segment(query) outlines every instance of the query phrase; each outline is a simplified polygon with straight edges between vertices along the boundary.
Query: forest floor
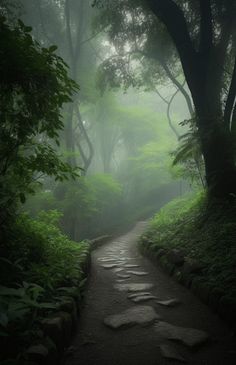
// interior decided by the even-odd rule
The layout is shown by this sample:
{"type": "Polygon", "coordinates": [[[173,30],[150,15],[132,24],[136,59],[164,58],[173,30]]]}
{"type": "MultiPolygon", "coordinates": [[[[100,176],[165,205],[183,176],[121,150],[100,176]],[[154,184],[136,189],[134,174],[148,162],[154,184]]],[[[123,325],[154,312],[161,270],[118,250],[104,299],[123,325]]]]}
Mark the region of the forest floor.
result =
{"type": "Polygon", "coordinates": [[[71,345],[65,353],[64,365],[145,365],[177,364],[182,361],[193,365],[235,365],[236,351],[236,341],[228,327],[197,298],[188,290],[174,281],[148,260],[139,253],[137,245],[138,237],[144,232],[147,222],[139,222],[130,232],[111,241],[93,252],[91,273],[79,319],[77,333],[71,345]],[[117,317],[117,314],[129,310],[129,312],[117,317]],[[147,284],[142,287],[135,284],[147,284]],[[164,301],[161,305],[158,301],[164,301]]]}

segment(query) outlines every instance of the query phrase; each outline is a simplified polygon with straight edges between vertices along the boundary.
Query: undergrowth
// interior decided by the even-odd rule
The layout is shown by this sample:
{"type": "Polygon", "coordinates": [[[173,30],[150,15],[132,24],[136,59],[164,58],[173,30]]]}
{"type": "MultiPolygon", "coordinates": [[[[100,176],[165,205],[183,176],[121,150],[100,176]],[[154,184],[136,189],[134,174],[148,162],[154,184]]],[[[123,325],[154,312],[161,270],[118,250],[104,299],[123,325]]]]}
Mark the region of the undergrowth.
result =
{"type": "Polygon", "coordinates": [[[58,308],[65,298],[73,294],[80,297],[85,279],[83,265],[89,252],[89,244],[85,241],[78,243],[72,241],[59,230],[58,225],[61,215],[56,211],[41,212],[35,220],[24,214],[20,215],[6,232],[7,240],[3,237],[0,249],[0,333],[1,349],[0,362],[7,358],[6,364],[10,364],[9,357],[14,359],[12,363],[17,360],[21,362],[24,357],[24,352],[29,344],[36,343],[42,335],[40,328],[40,321],[58,308]]]}
{"type": "Polygon", "coordinates": [[[204,193],[198,193],[194,195],[188,195],[174,200],[161,209],[159,213],[155,215],[151,222],[149,229],[144,235],[149,238],[142,245],[148,245],[151,250],[156,251],[160,248],[182,248],[188,257],[196,260],[204,266],[202,279],[213,287],[217,287],[226,294],[236,298],[236,215],[236,203],[214,200],[210,205],[204,193]]]}

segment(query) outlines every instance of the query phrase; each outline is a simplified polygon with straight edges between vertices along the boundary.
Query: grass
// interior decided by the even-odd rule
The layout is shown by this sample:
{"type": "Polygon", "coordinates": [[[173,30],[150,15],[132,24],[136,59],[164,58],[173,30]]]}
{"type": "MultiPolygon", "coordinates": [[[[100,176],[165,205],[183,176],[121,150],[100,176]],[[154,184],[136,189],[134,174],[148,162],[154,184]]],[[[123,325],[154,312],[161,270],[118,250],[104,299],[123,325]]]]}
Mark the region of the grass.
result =
{"type": "Polygon", "coordinates": [[[194,195],[189,195],[173,200],[162,209],[153,218],[149,228],[145,235],[149,240],[143,240],[142,245],[146,245],[152,251],[156,251],[160,248],[164,248],[168,249],[175,248],[182,248],[188,257],[196,260],[204,266],[202,280],[206,282],[211,286],[219,289],[228,296],[236,298],[236,202],[224,202],[216,200],[210,204],[203,193],[198,193],[194,195]]]}

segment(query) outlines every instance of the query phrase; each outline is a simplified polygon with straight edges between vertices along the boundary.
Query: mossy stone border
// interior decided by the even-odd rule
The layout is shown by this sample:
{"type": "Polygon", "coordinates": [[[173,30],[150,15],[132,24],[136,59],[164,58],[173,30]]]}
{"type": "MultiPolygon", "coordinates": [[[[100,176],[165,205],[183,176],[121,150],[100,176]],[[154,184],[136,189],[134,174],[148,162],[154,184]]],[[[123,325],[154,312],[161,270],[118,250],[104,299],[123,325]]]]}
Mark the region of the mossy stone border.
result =
{"type": "MultiPolygon", "coordinates": [[[[193,261],[192,268],[186,255],[183,259],[181,266],[179,260],[176,265],[171,258],[177,253],[177,249],[167,249],[163,247],[158,247],[152,244],[154,242],[148,240],[147,236],[142,236],[139,243],[139,249],[142,254],[150,259],[154,264],[158,264],[164,272],[170,276],[176,281],[192,291],[203,303],[207,305],[225,321],[236,334],[236,299],[226,296],[219,288],[211,286],[205,279],[201,269],[201,265],[193,261]]],[[[181,248],[178,253],[182,254],[183,250],[181,248]]]]}

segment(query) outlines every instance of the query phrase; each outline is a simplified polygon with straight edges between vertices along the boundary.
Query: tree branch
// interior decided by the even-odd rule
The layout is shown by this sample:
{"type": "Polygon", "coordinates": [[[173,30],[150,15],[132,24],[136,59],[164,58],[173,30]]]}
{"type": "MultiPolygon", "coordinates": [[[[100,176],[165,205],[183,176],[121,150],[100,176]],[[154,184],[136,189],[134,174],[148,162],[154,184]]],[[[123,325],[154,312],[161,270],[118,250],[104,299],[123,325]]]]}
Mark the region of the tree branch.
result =
{"type": "Polygon", "coordinates": [[[89,138],[86,130],[83,124],[82,118],[80,112],[78,105],[76,105],[76,111],[78,118],[79,127],[84,136],[89,149],[89,155],[84,161],[85,164],[83,168],[84,168],[85,173],[85,175],[87,171],[89,166],[90,166],[92,159],[94,155],[94,151],[93,146],[89,138]]]}
{"type": "Polygon", "coordinates": [[[172,96],[169,102],[168,101],[167,114],[168,122],[170,127],[174,133],[178,140],[180,136],[177,130],[174,126],[172,122],[171,116],[170,115],[170,111],[171,105],[175,97],[178,93],[180,91],[179,87],[172,96]]]}
{"type": "Polygon", "coordinates": [[[189,111],[190,115],[192,116],[194,115],[194,111],[191,99],[189,95],[185,89],[184,87],[184,83],[183,85],[174,77],[166,63],[161,60],[160,61],[160,62],[167,75],[170,79],[177,87],[183,95],[185,98],[189,111]]]}
{"type": "Polygon", "coordinates": [[[201,16],[200,27],[200,52],[207,53],[211,50],[213,42],[213,34],[212,21],[211,0],[199,0],[200,4],[200,12],[201,16]]]}
{"type": "Polygon", "coordinates": [[[74,50],[73,46],[71,30],[70,19],[70,11],[69,0],[66,0],[65,3],[65,14],[67,37],[69,47],[70,57],[71,55],[71,60],[73,63],[74,54],[74,50]]]}
{"type": "Polygon", "coordinates": [[[80,2],[79,17],[79,18],[77,22],[76,37],[76,43],[74,55],[75,61],[76,64],[78,62],[78,58],[81,47],[81,42],[83,34],[84,23],[86,19],[84,18],[86,17],[85,12],[84,5],[85,7],[85,3],[84,1],[80,2]]]}
{"type": "Polygon", "coordinates": [[[231,126],[232,114],[235,102],[236,96],[236,56],[235,56],[233,73],[227,99],[224,114],[224,121],[230,130],[231,128],[231,126]]]}
{"type": "Polygon", "coordinates": [[[38,7],[39,14],[41,23],[42,30],[45,36],[49,43],[50,44],[54,44],[54,42],[49,36],[46,30],[46,27],[44,21],[41,5],[41,0],[35,1],[37,7],[38,7]]]}
{"type": "Polygon", "coordinates": [[[86,39],[81,41],[80,45],[82,45],[86,43],[91,41],[91,40],[95,38],[105,30],[105,27],[96,33],[92,35],[86,39]]]}
{"type": "Polygon", "coordinates": [[[154,13],[157,17],[161,19],[166,26],[176,46],[179,53],[181,60],[187,56],[191,57],[191,58],[195,56],[195,50],[191,39],[189,33],[186,21],[184,15],[182,11],[176,3],[172,0],[147,0],[147,2],[154,13]]]}

